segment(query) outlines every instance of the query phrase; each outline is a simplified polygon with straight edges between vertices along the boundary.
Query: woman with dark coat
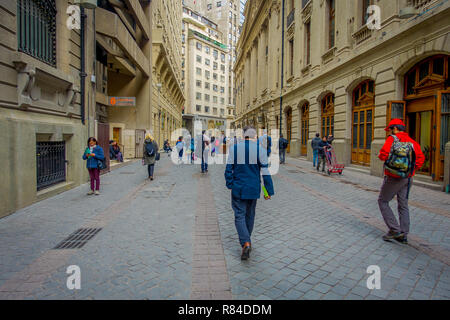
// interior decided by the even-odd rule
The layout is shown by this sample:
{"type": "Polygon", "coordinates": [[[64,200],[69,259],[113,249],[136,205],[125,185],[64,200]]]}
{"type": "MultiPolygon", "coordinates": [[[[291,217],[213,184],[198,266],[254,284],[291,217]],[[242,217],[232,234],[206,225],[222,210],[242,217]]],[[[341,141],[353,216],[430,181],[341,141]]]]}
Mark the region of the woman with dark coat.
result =
{"type": "Polygon", "coordinates": [[[156,163],[156,155],[158,154],[159,148],[157,143],[154,139],[152,135],[148,132],[145,138],[143,149],[143,165],[147,165],[148,169],[149,179],[153,180],[155,161],[156,163]],[[148,148],[153,148],[154,151],[152,155],[149,155],[147,151],[148,148]]]}

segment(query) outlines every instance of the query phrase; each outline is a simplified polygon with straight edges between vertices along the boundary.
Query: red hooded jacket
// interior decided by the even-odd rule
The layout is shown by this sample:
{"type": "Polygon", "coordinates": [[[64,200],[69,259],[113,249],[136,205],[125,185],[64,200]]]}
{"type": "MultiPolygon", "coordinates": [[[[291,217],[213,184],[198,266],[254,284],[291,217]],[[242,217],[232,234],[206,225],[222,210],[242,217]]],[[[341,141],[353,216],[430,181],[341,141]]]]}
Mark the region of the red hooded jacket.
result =
{"type": "MultiPolygon", "coordinates": [[[[416,159],[415,167],[413,172],[410,177],[414,176],[416,170],[420,169],[423,165],[425,161],[425,157],[421,150],[421,148],[419,144],[411,138],[409,136],[406,132],[398,132],[396,135],[401,142],[409,142],[413,143],[416,159]]],[[[389,158],[389,156],[394,139],[391,135],[387,139],[378,156],[380,160],[385,161],[389,158]]],[[[385,170],[385,175],[387,175],[395,178],[399,178],[399,177],[385,170]]]]}

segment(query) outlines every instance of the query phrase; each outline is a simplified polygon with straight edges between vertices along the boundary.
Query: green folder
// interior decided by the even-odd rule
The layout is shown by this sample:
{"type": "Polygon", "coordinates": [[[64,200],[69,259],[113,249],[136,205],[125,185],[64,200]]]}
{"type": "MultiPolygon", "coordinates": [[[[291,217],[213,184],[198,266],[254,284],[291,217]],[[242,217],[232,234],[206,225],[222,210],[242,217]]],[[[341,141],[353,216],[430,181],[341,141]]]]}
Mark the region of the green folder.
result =
{"type": "Polygon", "coordinates": [[[265,197],[268,197],[269,195],[266,188],[264,187],[266,186],[262,186],[263,192],[265,197]]]}

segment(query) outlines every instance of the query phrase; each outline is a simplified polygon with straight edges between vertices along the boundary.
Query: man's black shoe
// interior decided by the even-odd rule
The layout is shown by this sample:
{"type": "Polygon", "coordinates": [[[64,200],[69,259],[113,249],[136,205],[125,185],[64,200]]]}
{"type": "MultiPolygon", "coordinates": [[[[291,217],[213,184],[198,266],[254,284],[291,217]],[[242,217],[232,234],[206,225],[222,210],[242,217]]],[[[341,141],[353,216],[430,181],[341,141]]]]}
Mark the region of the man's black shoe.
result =
{"type": "Polygon", "coordinates": [[[250,256],[250,254],[251,248],[249,243],[248,242],[244,244],[241,256],[241,260],[248,260],[250,256]]]}
{"type": "Polygon", "coordinates": [[[394,239],[400,243],[404,244],[408,244],[407,236],[404,234],[403,234],[399,237],[394,239]]]}
{"type": "Polygon", "coordinates": [[[399,232],[397,232],[389,231],[387,234],[382,237],[384,241],[396,240],[404,236],[403,235],[403,234],[399,232]]]}

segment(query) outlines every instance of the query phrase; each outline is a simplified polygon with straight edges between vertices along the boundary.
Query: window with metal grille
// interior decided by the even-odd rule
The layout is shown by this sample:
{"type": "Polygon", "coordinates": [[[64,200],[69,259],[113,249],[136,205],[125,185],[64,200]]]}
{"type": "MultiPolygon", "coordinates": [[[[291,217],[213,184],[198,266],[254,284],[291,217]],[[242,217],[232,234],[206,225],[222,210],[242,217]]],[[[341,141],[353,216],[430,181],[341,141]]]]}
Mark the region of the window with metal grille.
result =
{"type": "Polygon", "coordinates": [[[57,142],[36,142],[36,154],[37,176],[37,191],[43,189],[66,180],[65,144],[65,141],[61,141],[57,142]]]}
{"type": "Polygon", "coordinates": [[[17,28],[18,50],[34,57],[41,61],[56,67],[56,16],[57,12],[55,2],[55,0],[17,0],[17,28]]]}

